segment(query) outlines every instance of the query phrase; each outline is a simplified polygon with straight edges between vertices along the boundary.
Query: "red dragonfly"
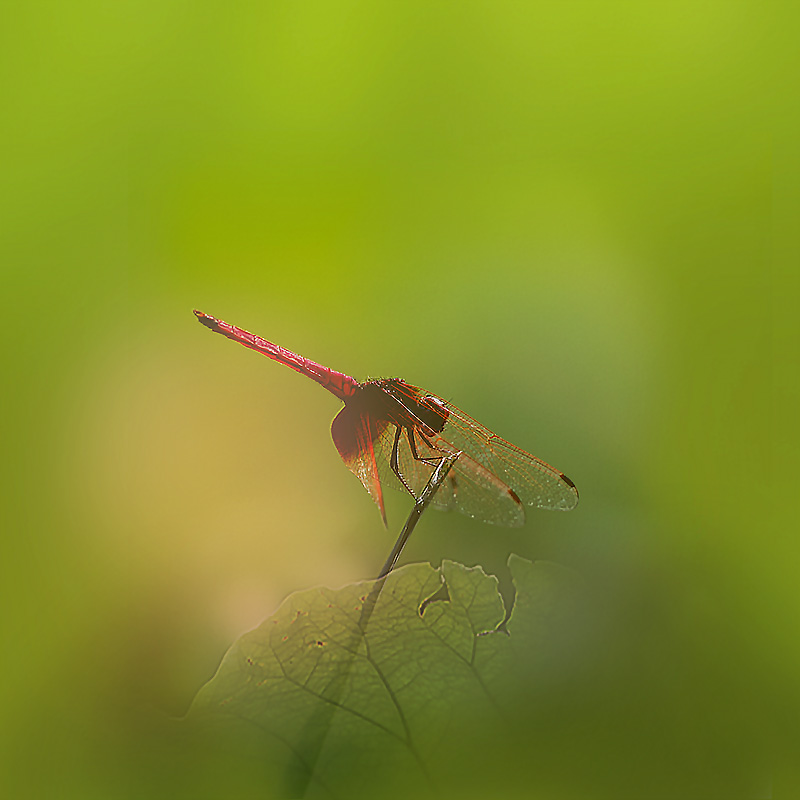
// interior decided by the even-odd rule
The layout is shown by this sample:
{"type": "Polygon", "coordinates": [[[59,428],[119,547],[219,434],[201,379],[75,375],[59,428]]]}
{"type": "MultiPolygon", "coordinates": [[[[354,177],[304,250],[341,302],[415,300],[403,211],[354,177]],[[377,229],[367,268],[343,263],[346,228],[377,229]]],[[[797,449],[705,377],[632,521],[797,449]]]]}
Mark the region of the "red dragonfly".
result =
{"type": "Polygon", "coordinates": [[[334,443],[345,464],[359,479],[377,505],[386,524],[382,486],[392,486],[418,498],[442,456],[462,452],[431,502],[436,508],[456,510],[468,516],[496,525],[519,526],[525,522],[525,506],[571,511],[578,504],[578,492],[574,483],[557,469],[499,437],[441,397],[394,377],[362,382],[321,365],[219,319],[195,310],[198,320],[208,328],[311,378],[345,403],[333,421],[331,431],[334,443]]]}

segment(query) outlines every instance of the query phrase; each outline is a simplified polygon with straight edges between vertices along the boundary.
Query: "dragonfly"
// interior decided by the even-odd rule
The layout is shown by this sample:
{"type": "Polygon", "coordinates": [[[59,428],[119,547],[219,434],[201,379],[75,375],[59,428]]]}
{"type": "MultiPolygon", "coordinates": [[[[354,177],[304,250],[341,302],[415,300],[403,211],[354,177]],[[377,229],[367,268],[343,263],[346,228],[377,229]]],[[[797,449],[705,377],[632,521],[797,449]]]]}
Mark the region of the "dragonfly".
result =
{"type": "Polygon", "coordinates": [[[369,379],[363,382],[324,366],[222,320],[197,310],[193,312],[202,325],[310,378],[345,403],[330,426],[333,443],[346,466],[354,473],[376,504],[385,526],[387,522],[383,493],[385,485],[408,493],[416,500],[424,490],[443,457],[458,456],[430,502],[438,509],[454,510],[483,522],[508,527],[520,527],[526,520],[525,507],[567,511],[576,507],[580,495],[574,483],[563,473],[542,460],[501,438],[440,396],[398,378],[369,379]]]}

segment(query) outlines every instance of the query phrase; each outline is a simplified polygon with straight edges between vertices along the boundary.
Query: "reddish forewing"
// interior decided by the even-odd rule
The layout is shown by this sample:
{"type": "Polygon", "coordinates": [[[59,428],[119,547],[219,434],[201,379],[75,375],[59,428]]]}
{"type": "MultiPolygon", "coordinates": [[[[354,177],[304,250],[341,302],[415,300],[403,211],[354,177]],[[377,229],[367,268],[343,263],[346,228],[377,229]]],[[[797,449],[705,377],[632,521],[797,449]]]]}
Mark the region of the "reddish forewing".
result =
{"type": "Polygon", "coordinates": [[[356,475],[377,505],[385,526],[387,522],[380,478],[374,447],[374,443],[387,427],[388,423],[373,419],[345,405],[334,419],[331,428],[331,432],[334,443],[342,459],[349,469],[356,475]]]}

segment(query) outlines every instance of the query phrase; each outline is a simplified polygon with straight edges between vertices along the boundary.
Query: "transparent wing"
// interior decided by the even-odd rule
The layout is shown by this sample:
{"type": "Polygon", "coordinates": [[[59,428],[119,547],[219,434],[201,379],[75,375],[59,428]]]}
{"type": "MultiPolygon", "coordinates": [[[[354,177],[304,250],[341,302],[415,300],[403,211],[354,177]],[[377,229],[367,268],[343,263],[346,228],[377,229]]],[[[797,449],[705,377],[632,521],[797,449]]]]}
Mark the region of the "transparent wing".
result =
{"type": "Polygon", "coordinates": [[[471,452],[477,461],[508,484],[516,493],[525,505],[549,509],[570,510],[577,505],[579,497],[577,489],[572,481],[560,471],[538,458],[498,436],[467,415],[455,406],[439,398],[450,414],[441,434],[453,447],[471,452]]]}
{"type": "MultiPolygon", "coordinates": [[[[452,468],[445,481],[439,488],[431,502],[434,507],[447,510],[451,509],[492,524],[513,527],[521,526],[526,519],[523,506],[510,487],[464,451],[452,468]]],[[[428,482],[437,462],[443,455],[458,452],[442,437],[428,438],[430,447],[420,435],[414,435],[416,459],[412,450],[408,433],[404,430],[399,441],[398,454],[399,470],[412,493],[418,497],[428,482]]],[[[396,428],[391,424],[374,443],[374,450],[382,485],[403,491],[408,491],[391,468],[391,460],[396,428]]]]}
{"type": "Polygon", "coordinates": [[[525,522],[524,505],[549,509],[570,510],[578,504],[578,491],[570,479],[552,466],[501,438],[456,407],[438,396],[396,379],[377,381],[397,405],[376,409],[364,406],[359,410],[346,405],[333,421],[332,432],[334,442],[344,462],[359,479],[378,506],[385,521],[382,487],[387,486],[419,496],[428,482],[439,459],[445,455],[462,452],[432,501],[434,507],[456,510],[466,515],[489,523],[506,526],[519,526],[525,522]],[[390,466],[396,441],[401,481],[390,466]],[[400,414],[386,411],[393,406],[400,414]]]}
{"type": "MultiPolygon", "coordinates": [[[[428,413],[435,413],[442,422],[440,432],[428,437],[433,450],[426,445],[418,448],[418,454],[424,456],[461,451],[462,455],[452,470],[453,476],[439,491],[439,503],[485,521],[505,525],[516,525],[525,520],[521,505],[569,511],[578,504],[578,492],[573,482],[556,468],[498,436],[446,400],[411,385],[402,385],[394,389],[407,394],[410,411],[422,398],[427,398],[426,407],[428,413]],[[444,494],[445,487],[449,487],[451,497],[444,494]]],[[[401,464],[414,479],[406,481],[417,491],[423,487],[433,468],[415,460],[408,446],[400,448],[401,464]]],[[[376,452],[380,452],[379,464],[383,462],[386,450],[385,438],[376,452]]],[[[423,437],[414,436],[418,445],[423,437]]]]}

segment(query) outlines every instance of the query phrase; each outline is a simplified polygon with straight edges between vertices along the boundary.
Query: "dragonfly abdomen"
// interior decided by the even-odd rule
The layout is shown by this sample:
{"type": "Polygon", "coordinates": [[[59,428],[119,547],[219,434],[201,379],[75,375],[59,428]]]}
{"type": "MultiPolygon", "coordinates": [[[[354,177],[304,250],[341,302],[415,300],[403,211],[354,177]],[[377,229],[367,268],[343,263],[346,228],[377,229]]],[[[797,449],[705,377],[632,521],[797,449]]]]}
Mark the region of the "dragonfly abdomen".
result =
{"type": "Polygon", "coordinates": [[[361,384],[356,379],[343,373],[335,371],[240,328],[196,310],[194,312],[200,322],[211,330],[221,334],[282,364],[314,380],[340,399],[345,400],[353,395],[361,384]]]}

